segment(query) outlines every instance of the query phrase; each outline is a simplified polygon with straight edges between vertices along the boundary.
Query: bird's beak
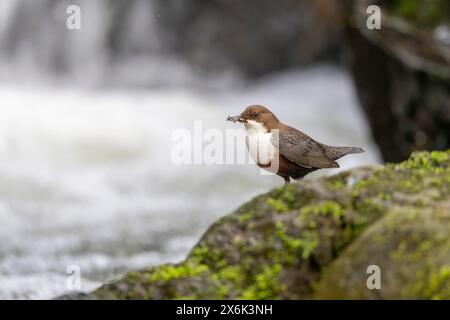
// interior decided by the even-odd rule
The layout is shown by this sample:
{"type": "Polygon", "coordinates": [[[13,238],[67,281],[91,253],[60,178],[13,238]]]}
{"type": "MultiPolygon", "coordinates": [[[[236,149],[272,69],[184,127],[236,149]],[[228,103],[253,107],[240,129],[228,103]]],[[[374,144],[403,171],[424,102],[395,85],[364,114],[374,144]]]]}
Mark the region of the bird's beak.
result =
{"type": "Polygon", "coordinates": [[[246,122],[246,120],[242,117],[239,115],[235,115],[237,116],[229,116],[227,117],[227,121],[238,122],[246,122]]]}

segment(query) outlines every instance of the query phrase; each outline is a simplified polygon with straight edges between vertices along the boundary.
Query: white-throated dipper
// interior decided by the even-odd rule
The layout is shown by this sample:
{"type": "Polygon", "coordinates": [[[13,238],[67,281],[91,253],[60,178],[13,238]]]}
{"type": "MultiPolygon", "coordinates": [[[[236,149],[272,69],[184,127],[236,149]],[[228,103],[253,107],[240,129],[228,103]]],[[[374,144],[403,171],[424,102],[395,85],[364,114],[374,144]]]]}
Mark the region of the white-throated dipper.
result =
{"type": "Polygon", "coordinates": [[[250,105],[239,115],[227,118],[228,121],[239,122],[243,122],[246,129],[246,137],[247,147],[250,154],[259,167],[263,168],[276,174],[283,178],[286,184],[290,184],[290,179],[299,179],[313,171],[324,168],[336,168],[340,166],[334,161],[348,154],[365,152],[363,149],[355,147],[339,147],[326,145],[318,142],[302,132],[279,121],[277,117],[266,107],[259,105],[250,105]]]}

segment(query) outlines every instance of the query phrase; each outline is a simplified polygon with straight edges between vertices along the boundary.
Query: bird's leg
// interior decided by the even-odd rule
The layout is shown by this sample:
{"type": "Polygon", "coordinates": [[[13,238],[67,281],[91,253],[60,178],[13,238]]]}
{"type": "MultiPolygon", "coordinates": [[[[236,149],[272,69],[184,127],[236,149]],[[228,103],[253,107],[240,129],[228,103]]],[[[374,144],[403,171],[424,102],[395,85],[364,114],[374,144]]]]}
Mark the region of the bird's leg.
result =
{"type": "Polygon", "coordinates": [[[287,176],[283,177],[285,181],[285,186],[290,184],[290,177],[289,176],[285,177],[287,176]]]}

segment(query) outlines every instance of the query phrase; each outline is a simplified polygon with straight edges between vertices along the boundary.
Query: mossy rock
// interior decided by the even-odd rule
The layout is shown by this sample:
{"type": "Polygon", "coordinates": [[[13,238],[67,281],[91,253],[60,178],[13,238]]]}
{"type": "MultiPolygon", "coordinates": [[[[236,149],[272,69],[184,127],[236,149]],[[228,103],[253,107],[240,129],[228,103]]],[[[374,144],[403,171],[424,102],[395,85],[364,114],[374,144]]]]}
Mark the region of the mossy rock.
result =
{"type": "Polygon", "coordinates": [[[392,0],[387,5],[388,9],[395,15],[400,17],[406,20],[410,23],[419,28],[433,28],[443,24],[450,25],[450,5],[448,0],[417,1],[406,0],[392,0]]]}
{"type": "Polygon", "coordinates": [[[91,298],[102,299],[294,299],[317,298],[450,298],[450,152],[414,153],[406,162],[377,167],[365,167],[344,172],[332,177],[301,181],[257,197],[215,223],[206,232],[184,261],[176,265],[168,264],[128,273],[121,280],[106,284],[91,294],[91,298]],[[381,290],[369,290],[365,284],[369,275],[365,272],[371,264],[381,268],[381,290]]]}

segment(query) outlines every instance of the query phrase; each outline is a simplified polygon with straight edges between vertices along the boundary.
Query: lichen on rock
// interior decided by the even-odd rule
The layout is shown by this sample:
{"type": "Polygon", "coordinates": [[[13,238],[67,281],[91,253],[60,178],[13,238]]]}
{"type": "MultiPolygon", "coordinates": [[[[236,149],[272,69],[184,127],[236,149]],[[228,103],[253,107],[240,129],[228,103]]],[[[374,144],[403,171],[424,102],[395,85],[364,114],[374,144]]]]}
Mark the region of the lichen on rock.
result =
{"type": "Polygon", "coordinates": [[[319,298],[369,298],[374,299],[407,298],[450,299],[450,152],[416,152],[405,162],[376,167],[366,167],[350,170],[331,177],[303,181],[279,188],[255,198],[211,226],[183,262],[175,265],[167,264],[129,273],[120,280],[104,285],[89,296],[99,299],[292,299],[319,298]],[[367,276],[366,270],[369,265],[378,265],[381,270],[381,290],[369,290],[366,285],[367,276]]]}

